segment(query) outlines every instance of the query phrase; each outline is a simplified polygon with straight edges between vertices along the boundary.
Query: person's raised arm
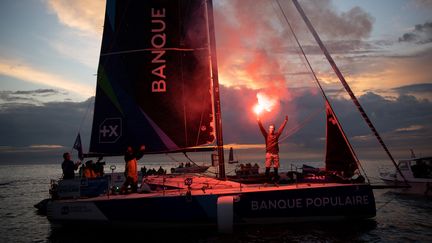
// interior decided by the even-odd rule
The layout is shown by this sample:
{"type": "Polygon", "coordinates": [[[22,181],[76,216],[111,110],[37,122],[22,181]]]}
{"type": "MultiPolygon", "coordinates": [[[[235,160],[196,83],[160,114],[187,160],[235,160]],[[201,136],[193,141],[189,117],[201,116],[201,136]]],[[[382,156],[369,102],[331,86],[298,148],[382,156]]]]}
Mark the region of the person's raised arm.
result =
{"type": "Polygon", "coordinates": [[[278,132],[280,134],[281,134],[285,127],[288,121],[288,117],[286,114],[285,119],[281,126],[279,127],[278,132]]]}
{"type": "Polygon", "coordinates": [[[74,163],[74,170],[78,170],[79,166],[81,165],[81,161],[76,161],[78,162],[74,163]]]}
{"type": "Polygon", "coordinates": [[[136,156],[135,154],[137,160],[141,159],[143,157],[145,150],[145,145],[141,145],[139,150],[136,154],[136,156]]]}
{"type": "Polygon", "coordinates": [[[267,137],[267,132],[263,126],[261,121],[259,116],[258,118],[257,116],[257,120],[260,130],[264,137],[267,137]]]}

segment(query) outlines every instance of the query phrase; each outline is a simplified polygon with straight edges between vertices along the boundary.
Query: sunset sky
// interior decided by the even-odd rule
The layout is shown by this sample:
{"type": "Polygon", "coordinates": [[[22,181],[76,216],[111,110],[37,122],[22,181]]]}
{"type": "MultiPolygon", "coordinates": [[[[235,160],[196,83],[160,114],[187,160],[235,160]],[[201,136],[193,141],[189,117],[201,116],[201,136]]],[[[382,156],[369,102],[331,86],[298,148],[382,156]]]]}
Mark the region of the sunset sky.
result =
{"type": "MultiPolygon", "coordinates": [[[[82,133],[84,148],[88,145],[105,8],[105,0],[31,0],[25,1],[1,0],[0,8],[0,163],[20,155],[31,156],[40,153],[56,152],[70,149],[78,132],[82,133]]],[[[299,0],[305,11],[356,95],[392,152],[398,157],[408,157],[411,147],[420,155],[432,155],[432,0],[299,0]]],[[[213,0],[215,18],[219,73],[222,98],[222,112],[225,144],[263,144],[252,109],[258,93],[276,100],[272,111],[261,115],[265,124],[274,123],[279,126],[286,114],[290,117],[282,143],[282,151],[297,157],[321,157],[325,134],[323,100],[276,1],[270,0],[213,0]]],[[[385,156],[351,102],[291,2],[280,0],[281,5],[340,119],[352,143],[370,157],[385,156]]]]}

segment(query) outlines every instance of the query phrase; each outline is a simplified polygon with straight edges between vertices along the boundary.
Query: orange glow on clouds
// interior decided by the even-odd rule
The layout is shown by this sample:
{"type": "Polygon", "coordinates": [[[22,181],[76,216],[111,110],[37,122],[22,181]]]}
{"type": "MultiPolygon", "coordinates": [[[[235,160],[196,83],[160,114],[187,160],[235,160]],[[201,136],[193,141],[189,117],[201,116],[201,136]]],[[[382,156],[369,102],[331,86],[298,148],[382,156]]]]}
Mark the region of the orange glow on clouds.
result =
{"type": "Polygon", "coordinates": [[[89,97],[94,95],[94,88],[89,85],[82,84],[74,80],[68,79],[58,74],[41,70],[37,68],[19,61],[13,60],[5,60],[0,58],[0,75],[2,75],[18,79],[32,83],[54,87],[72,92],[81,96],[89,97]]]}
{"type": "Polygon", "coordinates": [[[51,9],[57,16],[61,23],[69,27],[80,30],[84,32],[91,33],[95,33],[100,35],[104,21],[104,17],[105,1],[101,0],[90,1],[82,0],[69,1],[65,0],[48,0],[47,3],[51,9]]]}

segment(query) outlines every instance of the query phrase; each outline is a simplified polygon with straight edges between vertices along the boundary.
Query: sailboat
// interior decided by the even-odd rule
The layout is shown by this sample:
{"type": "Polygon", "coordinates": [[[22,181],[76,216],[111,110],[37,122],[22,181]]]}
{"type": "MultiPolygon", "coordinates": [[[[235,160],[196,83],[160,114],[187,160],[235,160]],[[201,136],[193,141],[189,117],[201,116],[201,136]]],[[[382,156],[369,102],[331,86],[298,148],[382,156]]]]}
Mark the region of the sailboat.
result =
{"type": "Polygon", "coordinates": [[[328,220],[354,218],[370,218],[376,215],[375,200],[371,184],[362,180],[353,181],[349,179],[359,173],[359,162],[340,125],[331,107],[330,102],[326,100],[327,121],[326,170],[346,179],[341,182],[280,184],[244,184],[228,180],[225,174],[225,168],[214,23],[212,0],[159,0],[143,1],[139,0],[121,1],[107,0],[104,27],[98,72],[95,104],[89,156],[122,156],[127,146],[146,145],[146,153],[161,154],[167,153],[211,151],[211,158],[216,163],[217,178],[202,175],[176,174],[147,177],[143,182],[150,190],[124,195],[113,194],[109,187],[111,178],[63,180],[52,186],[53,196],[44,202],[48,220],[54,224],[129,224],[162,227],[168,225],[201,225],[217,226],[220,231],[231,231],[234,225],[290,222],[297,220],[328,220]]]}
{"type": "Polygon", "coordinates": [[[239,162],[238,160],[234,160],[234,154],[233,149],[234,148],[230,147],[229,154],[229,158],[228,163],[231,164],[237,163],[239,162]]]}

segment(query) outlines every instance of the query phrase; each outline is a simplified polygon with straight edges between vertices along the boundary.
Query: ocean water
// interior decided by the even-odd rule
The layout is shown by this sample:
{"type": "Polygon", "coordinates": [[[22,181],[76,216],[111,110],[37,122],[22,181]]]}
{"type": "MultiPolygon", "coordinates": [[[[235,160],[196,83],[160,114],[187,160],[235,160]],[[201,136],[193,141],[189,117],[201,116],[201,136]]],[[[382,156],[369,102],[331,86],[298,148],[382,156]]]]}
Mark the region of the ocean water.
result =
{"type": "MultiPolygon", "coordinates": [[[[374,191],[377,205],[377,216],[369,220],[358,222],[339,222],[332,223],[324,222],[275,225],[250,226],[236,227],[233,234],[220,234],[210,229],[165,230],[129,229],[114,229],[89,227],[85,229],[79,228],[56,228],[49,223],[45,216],[39,215],[33,205],[48,196],[48,190],[51,179],[59,178],[61,174],[60,164],[40,163],[36,164],[0,165],[0,242],[126,242],[134,240],[136,242],[432,242],[432,202],[430,198],[406,196],[396,194],[384,189],[374,191]]],[[[376,179],[377,171],[371,168],[377,168],[377,164],[370,163],[365,167],[372,181],[376,179]]],[[[140,162],[139,166],[146,165],[149,169],[153,166],[157,169],[160,163],[140,162]]],[[[118,170],[122,171],[123,163],[116,163],[118,170]]],[[[168,164],[163,167],[168,169],[175,164],[168,164]]],[[[227,171],[233,169],[233,165],[228,165],[227,171]]],[[[107,163],[105,173],[108,169],[111,163],[107,163]]]]}

